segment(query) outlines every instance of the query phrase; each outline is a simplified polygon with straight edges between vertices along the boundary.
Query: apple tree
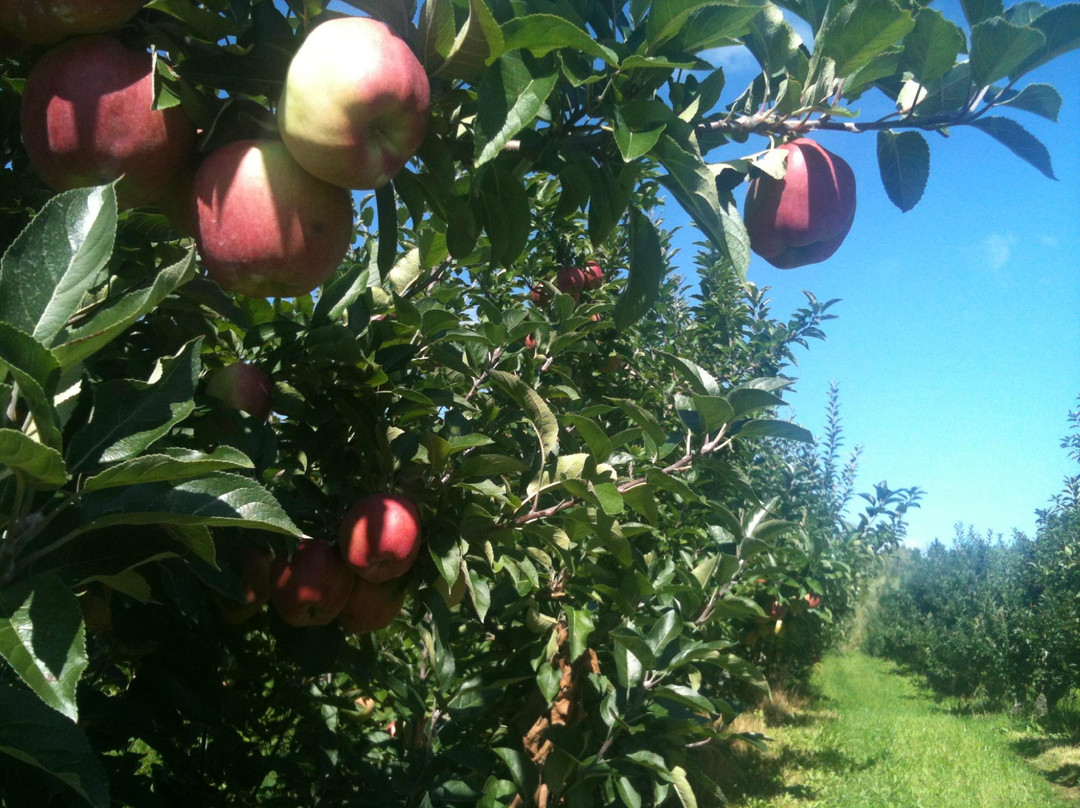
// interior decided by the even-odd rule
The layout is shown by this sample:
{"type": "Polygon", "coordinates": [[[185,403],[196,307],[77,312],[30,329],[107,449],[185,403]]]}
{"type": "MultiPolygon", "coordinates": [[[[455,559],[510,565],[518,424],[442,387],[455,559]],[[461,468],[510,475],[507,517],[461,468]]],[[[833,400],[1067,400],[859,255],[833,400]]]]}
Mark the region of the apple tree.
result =
{"type": "Polygon", "coordinates": [[[961,22],[917,2],[456,0],[350,0],[346,14],[318,0],[155,0],[151,3],[14,1],[0,10],[0,463],[0,780],[7,805],[599,805],[717,804],[723,794],[707,761],[732,738],[729,722],[778,678],[801,678],[847,614],[880,553],[897,543],[920,490],[876,485],[862,517],[848,515],[856,453],[844,466],[836,401],[823,442],[781,416],[795,354],[821,335],[834,301],[819,301],[779,318],[748,274],[750,251],[772,236],[791,268],[838,250],[855,211],[854,181],[822,186],[813,159],[791,160],[786,145],[825,130],[875,134],[885,190],[906,211],[925,191],[930,157],[924,134],[973,125],[1052,178],[1049,154],[1011,113],[1056,117],[1061,95],[1027,75],[1080,43],[1080,5],[964,3],[961,22]],[[748,87],[731,87],[710,58],[727,47],[747,49],[762,69],[748,87]],[[671,247],[670,209],[688,213],[702,240],[693,265],[671,247]],[[864,96],[885,97],[894,113],[864,121],[858,110],[864,96]],[[118,52],[152,56],[119,87],[118,52]],[[775,202],[738,211],[744,181],[775,202]],[[166,161],[153,163],[154,133],[164,133],[166,161]]]}

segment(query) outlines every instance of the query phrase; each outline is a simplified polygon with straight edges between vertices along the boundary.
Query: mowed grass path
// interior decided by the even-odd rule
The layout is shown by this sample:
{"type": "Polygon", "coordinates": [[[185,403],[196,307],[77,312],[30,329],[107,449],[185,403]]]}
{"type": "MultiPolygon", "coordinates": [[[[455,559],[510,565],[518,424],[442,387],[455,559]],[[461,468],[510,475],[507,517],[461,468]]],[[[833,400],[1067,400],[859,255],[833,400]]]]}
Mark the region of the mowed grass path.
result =
{"type": "MultiPolygon", "coordinates": [[[[745,778],[729,793],[738,808],[1044,808],[1063,808],[1080,804],[1074,794],[1055,786],[1019,756],[1023,735],[1006,716],[970,716],[951,714],[909,678],[899,674],[891,664],[859,654],[828,657],[817,669],[813,682],[817,695],[807,710],[796,714],[787,724],[763,730],[775,739],[766,757],[740,756],[745,778]]],[[[1069,752],[1080,751],[1061,743],[1069,752]]]]}

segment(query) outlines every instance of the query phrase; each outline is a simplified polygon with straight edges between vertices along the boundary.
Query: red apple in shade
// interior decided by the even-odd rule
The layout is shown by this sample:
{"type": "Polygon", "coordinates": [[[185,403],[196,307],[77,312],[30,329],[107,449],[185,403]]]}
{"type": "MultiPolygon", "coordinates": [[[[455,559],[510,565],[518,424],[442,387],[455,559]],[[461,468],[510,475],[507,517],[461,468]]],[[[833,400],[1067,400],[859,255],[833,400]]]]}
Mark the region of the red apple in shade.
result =
{"type": "Polygon", "coordinates": [[[106,633],[111,632],[113,628],[111,606],[111,601],[113,594],[113,589],[107,586],[94,584],[79,596],[79,602],[83,617],[84,624],[89,631],[97,633],[106,633]]]}
{"type": "Polygon", "coordinates": [[[815,609],[819,607],[821,603],[821,598],[818,594],[812,593],[806,593],[804,597],[807,604],[810,609],[815,609]]]}
{"type": "Polygon", "coordinates": [[[533,350],[537,347],[538,343],[536,338],[533,334],[528,334],[524,339],[524,344],[527,350],[533,350]]]}
{"type": "Polygon", "coordinates": [[[561,291],[570,295],[576,300],[580,299],[580,294],[585,285],[585,272],[579,267],[562,267],[557,271],[555,282],[556,287],[561,291]]]}
{"type": "Polygon", "coordinates": [[[428,120],[430,88],[426,73],[408,44],[383,23],[367,17],[349,17],[325,21],[312,30],[291,61],[277,111],[281,136],[295,158],[305,169],[320,179],[346,188],[371,190],[387,183],[417,151],[424,138],[428,120]]]}
{"type": "Polygon", "coordinates": [[[273,566],[271,603],[284,621],[292,626],[308,626],[325,625],[333,621],[341,612],[352,590],[356,578],[337,550],[328,543],[317,539],[302,539],[290,562],[279,559],[273,566]]]}
{"type": "Polygon", "coordinates": [[[783,618],[786,614],[787,609],[785,605],[778,601],[774,601],[770,606],[769,615],[770,617],[778,620],[783,618]]]}
{"type": "Polygon", "coordinates": [[[243,601],[239,602],[228,600],[221,600],[222,619],[226,624],[236,625],[244,622],[257,613],[269,600],[271,595],[273,559],[268,549],[261,547],[246,547],[241,555],[239,573],[244,595],[243,601]]]}
{"type": "Polygon", "coordinates": [[[0,28],[29,43],[49,45],[76,35],[107,32],[118,28],[134,16],[146,0],[4,0],[0,5],[0,28]]]}
{"type": "Polygon", "coordinates": [[[308,293],[328,279],[342,262],[352,240],[352,201],[348,191],[315,178],[296,164],[282,142],[259,140],[246,140],[230,143],[211,153],[201,164],[194,179],[193,192],[196,239],[203,265],[212,280],[228,292],[263,297],[292,297],[308,293]]]}
{"type": "Polygon", "coordinates": [[[533,304],[537,306],[545,306],[551,302],[552,298],[552,294],[549,288],[542,283],[538,283],[534,284],[530,291],[530,299],[533,304]]]}
{"type": "Polygon", "coordinates": [[[409,499],[395,495],[377,494],[368,497],[355,504],[346,514],[340,526],[339,543],[343,556],[359,577],[377,583],[399,577],[409,570],[416,559],[420,548],[420,521],[418,509],[409,499]]]}
{"type": "Polygon", "coordinates": [[[599,263],[593,259],[585,263],[583,271],[584,281],[584,289],[591,290],[599,289],[603,284],[603,271],[599,263]]]}
{"type": "Polygon", "coordinates": [[[787,171],[780,181],[763,174],[752,179],[747,194],[744,219],[753,250],[777,268],[787,269],[824,261],[836,252],[851,228],[856,208],[855,175],[845,161],[809,139],[801,138],[779,146],[787,153],[787,171]]]}
{"type": "Polygon", "coordinates": [[[391,625],[403,607],[405,599],[405,589],[397,579],[383,582],[373,582],[357,577],[350,595],[342,611],[338,617],[338,621],[346,631],[356,634],[369,633],[381,630],[391,625]]]}
{"type": "Polygon", "coordinates": [[[271,397],[273,386],[269,375],[257,366],[242,362],[236,362],[213,372],[206,388],[207,394],[219,399],[232,409],[242,411],[264,420],[269,417],[271,410],[271,397]]]}
{"type": "Polygon", "coordinates": [[[189,166],[195,143],[195,128],[180,107],[152,110],[154,80],[150,53],[127,50],[118,40],[103,35],[73,39],[44,53],[30,69],[22,99],[21,115],[23,140],[32,165],[47,185],[58,191],[106,183],[124,175],[118,186],[118,205],[123,208],[154,203],[171,190],[178,174],[189,166]]]}

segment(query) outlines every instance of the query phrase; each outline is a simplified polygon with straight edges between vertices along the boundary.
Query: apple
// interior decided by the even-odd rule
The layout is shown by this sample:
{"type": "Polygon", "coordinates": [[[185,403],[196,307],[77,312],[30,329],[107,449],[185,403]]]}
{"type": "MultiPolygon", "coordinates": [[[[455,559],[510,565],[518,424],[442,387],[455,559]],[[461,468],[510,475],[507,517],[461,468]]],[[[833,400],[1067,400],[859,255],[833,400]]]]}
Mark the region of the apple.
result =
{"type": "Polygon", "coordinates": [[[819,607],[821,603],[821,598],[818,594],[808,592],[804,596],[805,601],[810,609],[815,609],[819,607]]]}
{"type": "Polygon", "coordinates": [[[367,17],[349,17],[325,21],[313,28],[291,61],[277,111],[280,134],[296,160],[309,172],[325,181],[350,189],[374,189],[386,184],[418,150],[424,138],[429,115],[430,88],[426,73],[408,44],[383,23],[367,17]]]}
{"type": "Polygon", "coordinates": [[[340,526],[339,543],[343,556],[359,577],[377,583],[399,577],[409,570],[416,559],[420,549],[420,522],[418,509],[410,500],[397,495],[374,494],[356,503],[346,514],[340,526]]]}
{"type": "Polygon", "coordinates": [[[787,610],[785,605],[778,601],[774,601],[770,606],[769,617],[779,620],[783,618],[786,614],[787,610]]]}
{"type": "Polygon", "coordinates": [[[402,610],[405,598],[405,590],[400,581],[391,579],[383,582],[374,582],[357,576],[353,589],[342,611],[338,617],[338,621],[346,631],[354,634],[371,633],[388,627],[402,610]]]}
{"type": "Polygon", "coordinates": [[[244,549],[240,561],[239,575],[244,593],[244,599],[240,602],[222,600],[221,605],[222,618],[225,623],[232,625],[243,623],[261,609],[270,600],[273,562],[270,552],[265,547],[249,547],[244,549]]]}
{"type": "Polygon", "coordinates": [[[200,165],[193,183],[195,235],[202,262],[212,280],[229,292],[261,297],[293,297],[306,294],[327,280],[342,262],[352,240],[353,224],[351,195],[345,189],[326,183],[303,170],[293,159],[281,141],[245,140],[230,143],[211,153],[200,165]]]}
{"type": "Polygon", "coordinates": [[[551,301],[553,296],[549,288],[543,283],[538,282],[532,286],[530,293],[530,299],[533,304],[537,306],[547,306],[551,301]]]}
{"type": "Polygon", "coordinates": [[[778,147],[787,153],[787,171],[780,181],[762,173],[751,181],[746,200],[744,220],[749,234],[751,248],[776,268],[787,269],[824,261],[836,252],[851,228],[856,208],[855,177],[849,165],[842,159],[809,139],[801,138],[778,147]]]}
{"type": "Polygon", "coordinates": [[[152,110],[154,80],[151,54],[127,50],[118,40],[105,36],[90,36],[71,40],[44,53],[30,70],[23,93],[21,111],[23,139],[30,162],[47,185],[59,191],[105,183],[124,176],[118,186],[118,205],[123,208],[154,203],[173,188],[177,175],[189,166],[197,131],[180,107],[152,110]]]}
{"type": "Polygon", "coordinates": [[[528,334],[524,339],[524,344],[527,350],[532,350],[536,349],[538,342],[536,338],[533,334],[528,334]]]}
{"type": "Polygon", "coordinates": [[[563,292],[571,295],[576,301],[580,299],[580,294],[585,285],[586,276],[584,271],[579,267],[561,267],[556,274],[555,284],[558,289],[563,292]]]}
{"type": "Polygon", "coordinates": [[[584,289],[591,290],[599,289],[603,284],[603,271],[599,263],[593,259],[585,263],[583,271],[584,281],[584,289]]]}
{"type": "Polygon", "coordinates": [[[73,36],[111,31],[121,26],[135,15],[144,4],[145,0],[5,0],[0,6],[0,28],[29,43],[44,45],[54,44],[73,36]]]}
{"type": "Polygon", "coordinates": [[[269,375],[257,366],[242,362],[237,362],[219,369],[212,374],[206,388],[207,394],[221,400],[230,408],[248,413],[260,419],[266,420],[270,414],[271,395],[273,386],[269,375]]]}
{"type": "Polygon", "coordinates": [[[316,539],[302,539],[291,560],[287,562],[282,559],[275,563],[272,575],[272,604],[285,622],[294,626],[312,626],[329,624],[340,614],[350,596],[355,580],[352,570],[343,561],[340,555],[329,543],[316,539]]]}
{"type": "Polygon", "coordinates": [[[107,586],[93,585],[79,596],[79,602],[83,617],[84,624],[89,631],[97,633],[109,633],[113,629],[111,605],[113,589],[107,586]]]}

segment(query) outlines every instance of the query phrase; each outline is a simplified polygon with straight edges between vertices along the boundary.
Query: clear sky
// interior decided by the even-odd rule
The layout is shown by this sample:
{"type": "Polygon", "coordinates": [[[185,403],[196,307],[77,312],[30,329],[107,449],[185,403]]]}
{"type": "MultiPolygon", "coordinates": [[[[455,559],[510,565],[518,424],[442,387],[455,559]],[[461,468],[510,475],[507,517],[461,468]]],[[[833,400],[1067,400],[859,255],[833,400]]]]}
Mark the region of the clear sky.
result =
{"type": "MultiPolygon", "coordinates": [[[[947,139],[930,133],[931,171],[926,193],[914,210],[903,214],[888,200],[878,175],[875,134],[822,133],[817,140],[852,164],[858,182],[858,208],[851,233],[836,255],[822,264],[781,272],[755,256],[748,277],[759,286],[769,286],[774,315],[784,317],[805,303],[803,288],[822,299],[841,298],[833,310],[840,318],[826,324],[827,340],[800,351],[790,415],[816,433],[822,426],[829,382],[838,383],[847,443],[864,445],[856,491],[885,479],[894,487],[917,485],[926,491],[921,510],[911,511],[908,542],[918,545],[951,538],[957,521],[1009,535],[1014,528],[1033,533],[1036,508],[1045,507],[1065,476],[1078,470],[1058,443],[1067,430],[1066,416],[1080,392],[1080,53],[1075,51],[1035,71],[1030,80],[1055,84],[1065,101],[1058,124],[1024,113],[1008,113],[1048,145],[1058,182],[1051,181],[982,132],[958,126],[947,139]]],[[[750,79],[744,55],[729,51],[718,58],[726,66],[729,92],[737,95],[750,79]]],[[[708,159],[718,161],[753,153],[766,146],[764,138],[716,150],[708,159]]],[[[963,20],[955,1],[936,6],[952,19],[963,20]]],[[[687,269],[695,236],[688,232],[676,242],[684,244],[687,269]]],[[[867,109],[884,97],[870,92],[854,107],[867,109]]],[[[681,219],[669,208],[668,224],[681,219]]]]}

